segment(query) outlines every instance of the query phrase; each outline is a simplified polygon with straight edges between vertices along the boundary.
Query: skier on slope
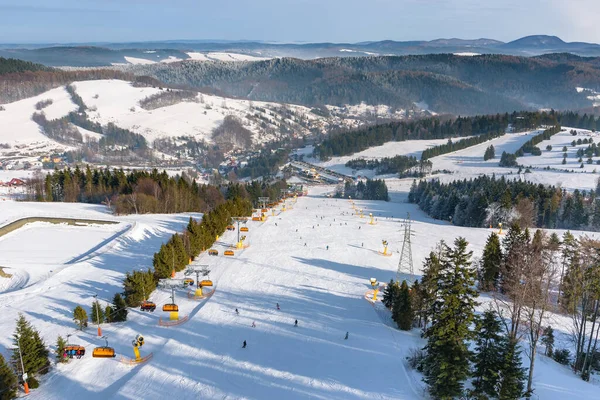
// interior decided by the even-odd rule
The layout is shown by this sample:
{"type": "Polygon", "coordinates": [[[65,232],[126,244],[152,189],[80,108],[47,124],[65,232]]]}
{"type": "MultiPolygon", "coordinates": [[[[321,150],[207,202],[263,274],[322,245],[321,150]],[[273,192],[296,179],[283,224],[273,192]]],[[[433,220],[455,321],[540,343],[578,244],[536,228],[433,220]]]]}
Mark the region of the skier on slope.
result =
{"type": "Polygon", "coordinates": [[[296,318],[294,326],[297,327],[298,325],[298,321],[296,318]]]}
{"type": "Polygon", "coordinates": [[[236,315],[239,315],[239,312],[237,308],[235,310],[236,315]]]}
{"type": "Polygon", "coordinates": [[[252,322],[252,327],[255,328],[256,326],[255,321],[252,322]]]}
{"type": "Polygon", "coordinates": [[[280,309],[279,303],[276,303],[276,306],[277,310],[281,310],[280,309]]]}
{"type": "Polygon", "coordinates": [[[243,344],[242,348],[246,348],[247,344],[245,339],[243,342],[243,344]]]}
{"type": "Polygon", "coordinates": [[[345,340],[347,340],[349,336],[349,334],[347,331],[344,339],[345,340]]]}

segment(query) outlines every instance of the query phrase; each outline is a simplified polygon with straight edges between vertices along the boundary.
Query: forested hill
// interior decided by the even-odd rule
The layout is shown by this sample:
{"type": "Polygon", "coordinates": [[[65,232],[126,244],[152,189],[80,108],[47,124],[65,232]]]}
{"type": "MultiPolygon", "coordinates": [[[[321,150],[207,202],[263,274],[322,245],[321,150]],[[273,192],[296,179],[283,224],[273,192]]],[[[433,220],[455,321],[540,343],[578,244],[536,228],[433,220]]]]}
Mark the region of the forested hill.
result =
{"type": "Polygon", "coordinates": [[[15,73],[20,73],[30,71],[48,71],[52,69],[43,65],[21,60],[0,57],[0,75],[15,73]]]}
{"type": "Polygon", "coordinates": [[[401,121],[371,126],[347,132],[335,133],[320,143],[314,150],[314,155],[326,160],[332,156],[341,156],[353,154],[374,146],[379,146],[390,141],[421,140],[460,137],[490,133],[495,134],[504,133],[511,119],[508,114],[498,115],[467,117],[459,117],[453,120],[442,121],[438,118],[428,118],[412,121],[401,121]]]}
{"type": "Polygon", "coordinates": [[[559,57],[530,58],[499,55],[486,55],[467,57],[444,54],[407,56],[328,58],[312,60],[285,58],[253,62],[228,63],[224,62],[188,62],[132,66],[133,73],[152,76],[166,83],[217,90],[228,95],[258,100],[288,102],[308,105],[331,104],[336,105],[365,103],[372,104],[385,104],[396,107],[410,107],[416,102],[424,102],[435,112],[465,115],[484,114],[536,108],[575,109],[593,106],[585,93],[577,93],[576,86],[600,91],[600,71],[594,59],[559,57]]]}

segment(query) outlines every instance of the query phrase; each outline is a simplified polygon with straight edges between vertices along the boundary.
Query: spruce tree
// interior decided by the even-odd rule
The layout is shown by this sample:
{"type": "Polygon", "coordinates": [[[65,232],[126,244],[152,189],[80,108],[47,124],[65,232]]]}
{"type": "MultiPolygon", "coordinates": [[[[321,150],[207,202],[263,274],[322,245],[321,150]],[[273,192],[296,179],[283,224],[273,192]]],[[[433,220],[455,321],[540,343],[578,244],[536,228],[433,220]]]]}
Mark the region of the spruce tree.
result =
{"type": "Polygon", "coordinates": [[[60,335],[57,337],[56,348],[55,353],[57,362],[64,363],[68,362],[68,357],[64,357],[65,349],[65,348],[67,344],[66,340],[61,336],[60,335]]]}
{"type": "Polygon", "coordinates": [[[28,382],[32,388],[36,386],[35,376],[38,374],[44,374],[48,372],[50,365],[49,356],[49,352],[40,336],[38,331],[28,322],[21,313],[19,316],[13,337],[13,342],[14,346],[11,361],[14,365],[17,365],[20,371],[21,365],[21,355],[23,363],[24,370],[29,376],[28,382]]]}
{"type": "Polygon", "coordinates": [[[126,277],[124,283],[124,290],[125,300],[128,306],[135,307],[139,306],[143,300],[144,300],[156,289],[156,280],[157,276],[149,269],[146,271],[135,271],[126,274],[126,277]]]}
{"type": "Polygon", "coordinates": [[[541,339],[541,343],[545,346],[545,355],[551,357],[552,357],[554,342],[554,335],[553,330],[551,326],[546,326],[548,327],[544,328],[543,334],[541,339]]]}
{"type": "Polygon", "coordinates": [[[120,293],[116,293],[113,299],[113,308],[114,308],[112,320],[115,322],[121,322],[126,321],[128,312],[126,303],[120,293]]]}
{"type": "MultiPolygon", "coordinates": [[[[429,319],[435,297],[438,290],[438,283],[440,270],[441,266],[439,256],[434,252],[430,252],[430,255],[425,260],[423,268],[423,276],[421,282],[421,298],[423,306],[422,315],[423,323],[423,327],[426,327],[429,319]]],[[[442,240],[441,246],[445,245],[442,240]]]]}
{"type": "Polygon", "coordinates": [[[107,324],[108,323],[114,322],[114,310],[113,308],[110,304],[106,306],[104,310],[104,320],[107,324]]]}
{"type": "Polygon", "coordinates": [[[404,330],[409,330],[412,328],[412,324],[414,320],[414,314],[411,302],[412,301],[409,287],[405,279],[401,285],[394,299],[392,310],[392,318],[397,324],[399,329],[404,330]]]}
{"type": "Polygon", "coordinates": [[[440,266],[437,292],[429,314],[432,319],[431,325],[426,331],[427,344],[425,348],[427,354],[424,361],[425,380],[429,387],[430,394],[435,398],[454,398],[462,395],[464,381],[468,378],[470,371],[469,361],[472,355],[467,343],[474,335],[469,328],[475,317],[475,300],[477,293],[473,288],[475,281],[475,272],[471,267],[470,259],[473,252],[467,251],[467,241],[460,237],[455,240],[454,249],[442,243],[443,252],[440,261],[440,266]]]}
{"type": "Polygon", "coordinates": [[[423,286],[416,279],[412,286],[410,291],[411,297],[411,302],[413,307],[414,317],[416,321],[418,327],[423,327],[423,312],[424,308],[423,295],[423,286]]]}
{"type": "Polygon", "coordinates": [[[399,289],[398,283],[391,279],[389,283],[385,288],[383,292],[382,302],[385,306],[386,308],[391,309],[392,309],[393,303],[399,289]]]}
{"type": "Polygon", "coordinates": [[[103,323],[105,318],[104,311],[104,310],[100,304],[97,300],[92,303],[91,312],[91,319],[93,324],[99,324],[103,323]]]}
{"type": "Polygon", "coordinates": [[[501,330],[501,323],[495,311],[487,310],[477,321],[475,332],[476,332],[474,363],[473,378],[473,392],[479,399],[483,395],[491,397],[495,397],[499,375],[503,361],[502,352],[505,345],[501,330]]]}
{"type": "Polygon", "coordinates": [[[80,330],[83,330],[84,327],[87,327],[88,321],[88,317],[86,311],[80,306],[76,306],[73,313],[73,318],[79,327],[80,330]]]}
{"type": "Polygon", "coordinates": [[[0,400],[11,400],[15,398],[17,394],[18,384],[17,377],[14,371],[1,354],[0,355],[0,400]]]}
{"type": "Polygon", "coordinates": [[[503,362],[499,376],[499,381],[498,398],[501,400],[509,400],[518,399],[522,397],[524,393],[526,375],[525,370],[522,366],[520,351],[518,348],[518,342],[512,338],[505,341],[502,353],[503,362]]]}
{"type": "Polygon", "coordinates": [[[501,262],[502,262],[502,254],[499,236],[494,232],[492,232],[487,241],[483,253],[481,263],[481,269],[482,269],[480,286],[484,291],[492,290],[497,288],[501,262]]]}

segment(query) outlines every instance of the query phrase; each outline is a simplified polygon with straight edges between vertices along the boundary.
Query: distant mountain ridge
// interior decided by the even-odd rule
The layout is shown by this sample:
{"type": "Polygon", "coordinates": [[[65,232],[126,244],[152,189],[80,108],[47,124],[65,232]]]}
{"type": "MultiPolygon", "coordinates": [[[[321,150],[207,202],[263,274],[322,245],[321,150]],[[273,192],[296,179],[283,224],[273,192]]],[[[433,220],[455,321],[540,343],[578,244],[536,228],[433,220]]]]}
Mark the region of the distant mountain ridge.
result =
{"type": "Polygon", "coordinates": [[[595,43],[575,42],[566,42],[556,36],[542,35],[531,35],[507,43],[489,38],[481,38],[472,40],[456,38],[442,38],[429,41],[403,41],[387,40],[352,43],[274,43],[258,41],[176,40],[141,42],[66,44],[57,45],[13,44],[0,44],[0,56],[41,63],[50,66],[106,66],[117,63],[127,63],[126,57],[132,57],[154,61],[175,58],[182,60],[190,58],[188,52],[224,52],[271,58],[280,57],[290,57],[304,59],[332,57],[396,55],[415,55],[449,53],[467,54],[496,54],[526,56],[534,56],[552,53],[569,53],[581,56],[600,57],[600,45],[595,43]]]}

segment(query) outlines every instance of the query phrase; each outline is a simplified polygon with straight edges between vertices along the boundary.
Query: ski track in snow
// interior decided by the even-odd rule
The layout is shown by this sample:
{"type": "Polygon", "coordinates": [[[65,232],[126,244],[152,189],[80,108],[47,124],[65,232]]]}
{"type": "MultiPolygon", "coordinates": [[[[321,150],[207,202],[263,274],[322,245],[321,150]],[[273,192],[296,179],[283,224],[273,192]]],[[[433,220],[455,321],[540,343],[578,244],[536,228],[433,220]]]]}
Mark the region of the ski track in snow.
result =
{"type": "MultiPolygon", "coordinates": [[[[322,197],[334,188],[312,187],[309,197],[301,197],[291,210],[272,216],[265,223],[247,222],[249,247],[226,259],[222,252],[234,242],[238,232],[226,232],[215,246],[220,255],[212,258],[203,253],[194,261],[194,265],[209,264],[215,293],[202,301],[189,300],[184,289],[175,291],[181,317],[189,314],[189,320],[180,326],[158,327],[162,304],[169,302],[170,290],[159,289],[150,296],[158,308],[153,314],[130,309],[128,322],[101,326],[117,356],[134,357],[130,343],[137,333],[145,336],[146,344],[140,349],[143,357],[153,352],[153,358],[145,365],[127,366],[114,359],[92,359],[91,348],[104,344],[92,327],[78,333],[72,321],[72,310],[77,303],[89,309],[95,293],[104,301],[121,291],[124,272],[150,267],[153,253],[175,232],[184,228],[190,215],[147,215],[120,217],[109,236],[124,232],[107,243],[99,237],[96,247],[73,240],[75,254],[89,253],[66,269],[25,290],[1,294],[0,326],[3,332],[12,332],[18,312],[23,312],[40,331],[47,344],[53,349],[57,334],[74,333],[69,342],[85,345],[89,352],[82,359],[58,366],[42,379],[42,385],[28,397],[47,400],[71,398],[102,399],[152,399],[175,397],[179,399],[428,399],[420,374],[409,369],[405,360],[412,349],[424,347],[418,331],[402,332],[390,325],[389,312],[364,300],[371,276],[384,283],[395,277],[402,237],[401,219],[409,211],[414,221],[413,256],[415,271],[419,275],[423,260],[439,239],[450,243],[458,236],[465,236],[476,256],[480,254],[490,230],[458,227],[430,219],[414,205],[398,202],[355,201],[358,206],[374,214],[378,221],[375,226],[353,214],[348,201],[322,197]],[[378,256],[382,239],[390,242],[391,257],[378,256]],[[240,348],[245,339],[249,347],[240,348]]],[[[596,399],[600,393],[599,387],[581,381],[567,369],[540,355],[536,366],[535,385],[539,399],[563,400],[568,391],[576,399],[596,399]]],[[[0,219],[12,219],[33,207],[50,214],[68,213],[80,217],[98,217],[98,209],[75,204],[33,204],[6,202],[7,212],[0,219]]],[[[569,330],[569,320],[558,317],[553,325],[561,342],[569,330]]],[[[1,335],[0,351],[7,356],[12,345],[10,335],[1,335]]],[[[392,198],[405,198],[404,185],[395,188],[392,198]]]]}

